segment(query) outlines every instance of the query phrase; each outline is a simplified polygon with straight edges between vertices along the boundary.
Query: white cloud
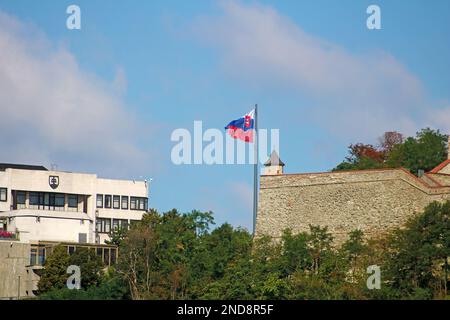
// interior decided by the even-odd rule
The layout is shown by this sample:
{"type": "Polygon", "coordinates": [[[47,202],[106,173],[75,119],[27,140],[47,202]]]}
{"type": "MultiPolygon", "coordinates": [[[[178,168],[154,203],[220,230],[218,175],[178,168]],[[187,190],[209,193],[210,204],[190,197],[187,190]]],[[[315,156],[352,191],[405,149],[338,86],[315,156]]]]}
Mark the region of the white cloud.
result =
{"type": "Polygon", "coordinates": [[[0,12],[0,136],[1,161],[45,164],[58,163],[60,169],[75,170],[98,170],[105,174],[113,174],[119,176],[126,174],[138,174],[140,169],[149,168],[148,156],[137,147],[140,131],[139,124],[126,109],[120,95],[126,88],[126,79],[124,71],[119,68],[115,81],[109,83],[81,69],[73,55],[66,48],[55,48],[42,33],[10,16],[0,12]]]}
{"type": "Polygon", "coordinates": [[[225,71],[245,83],[258,83],[269,88],[280,87],[289,88],[297,96],[307,97],[313,101],[314,108],[299,107],[298,115],[342,137],[353,139],[358,138],[375,138],[386,130],[399,130],[407,134],[412,134],[427,122],[436,123],[430,120],[425,107],[429,105],[424,87],[420,80],[416,77],[392,55],[381,51],[362,54],[355,54],[336,44],[307,33],[289,19],[268,6],[258,5],[245,5],[237,1],[222,1],[223,14],[218,17],[202,17],[193,24],[195,34],[208,44],[219,49],[225,71]]]}

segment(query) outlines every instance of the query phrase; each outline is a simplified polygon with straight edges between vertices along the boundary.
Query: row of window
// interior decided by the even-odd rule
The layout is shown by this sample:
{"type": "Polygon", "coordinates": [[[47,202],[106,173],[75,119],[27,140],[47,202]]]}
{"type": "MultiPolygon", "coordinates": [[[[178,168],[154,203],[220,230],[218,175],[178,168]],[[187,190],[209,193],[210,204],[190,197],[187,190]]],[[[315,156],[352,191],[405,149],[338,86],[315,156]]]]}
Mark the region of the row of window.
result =
{"type": "MultiPolygon", "coordinates": [[[[65,194],[55,193],[33,192],[29,192],[29,208],[31,209],[63,211],[66,203],[65,194]]],[[[81,202],[83,196],[69,194],[67,197],[67,205],[69,211],[78,211],[78,203],[81,202]]],[[[26,192],[18,191],[16,194],[16,203],[17,209],[22,209],[26,207],[26,192]]]]}
{"type": "MultiPolygon", "coordinates": [[[[48,210],[63,211],[67,202],[68,211],[78,211],[79,203],[83,202],[85,196],[70,194],[67,195],[67,201],[65,194],[57,193],[33,192],[29,192],[29,209],[48,210]]],[[[97,194],[96,203],[97,208],[112,208],[117,209],[146,211],[148,207],[148,199],[143,197],[134,197],[111,195],[105,195],[97,194]]],[[[27,192],[23,191],[17,191],[15,194],[15,205],[17,209],[26,209],[26,202],[27,192]]],[[[5,188],[0,188],[0,197],[1,201],[6,201],[7,197],[7,192],[5,188]]]]}
{"type": "Polygon", "coordinates": [[[148,199],[143,197],[133,197],[114,195],[109,195],[97,194],[96,203],[96,208],[108,208],[128,210],[128,209],[133,210],[141,210],[146,211],[148,207],[148,199]]]}
{"type": "MultiPolygon", "coordinates": [[[[96,221],[96,231],[99,233],[108,233],[122,229],[126,229],[127,230],[129,226],[128,220],[124,219],[112,219],[112,220],[108,218],[97,218],[96,221]],[[111,224],[112,221],[112,226],[111,224]]],[[[130,220],[131,225],[132,224],[140,220],[130,220]]]]}
{"type": "MultiPolygon", "coordinates": [[[[93,246],[88,248],[88,250],[94,250],[95,254],[100,257],[104,265],[109,266],[115,264],[117,260],[118,253],[116,248],[98,247],[93,246]]],[[[40,266],[44,265],[46,259],[48,254],[52,254],[53,248],[49,248],[50,253],[48,252],[46,247],[42,246],[33,246],[30,251],[30,265],[34,266],[39,264],[40,266]]],[[[77,250],[77,246],[71,246],[67,245],[67,252],[70,256],[77,250]]]]}
{"type": "Polygon", "coordinates": [[[6,202],[7,200],[7,189],[5,188],[0,188],[0,201],[2,202],[6,202]]]}

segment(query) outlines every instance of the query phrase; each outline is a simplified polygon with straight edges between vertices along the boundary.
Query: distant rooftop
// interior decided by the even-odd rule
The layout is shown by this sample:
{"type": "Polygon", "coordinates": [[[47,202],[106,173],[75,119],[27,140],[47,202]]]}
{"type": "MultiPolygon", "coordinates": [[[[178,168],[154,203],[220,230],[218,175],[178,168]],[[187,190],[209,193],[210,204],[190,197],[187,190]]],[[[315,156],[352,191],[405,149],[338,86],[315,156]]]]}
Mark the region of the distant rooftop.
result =
{"type": "Polygon", "coordinates": [[[31,165],[16,164],[0,163],[0,171],[4,171],[7,169],[14,169],[29,170],[48,171],[48,169],[43,166],[31,165]]]}
{"type": "Polygon", "coordinates": [[[285,166],[284,161],[283,163],[279,157],[278,153],[274,150],[274,152],[273,150],[270,157],[264,164],[264,166],[270,166],[274,165],[285,166]]]}

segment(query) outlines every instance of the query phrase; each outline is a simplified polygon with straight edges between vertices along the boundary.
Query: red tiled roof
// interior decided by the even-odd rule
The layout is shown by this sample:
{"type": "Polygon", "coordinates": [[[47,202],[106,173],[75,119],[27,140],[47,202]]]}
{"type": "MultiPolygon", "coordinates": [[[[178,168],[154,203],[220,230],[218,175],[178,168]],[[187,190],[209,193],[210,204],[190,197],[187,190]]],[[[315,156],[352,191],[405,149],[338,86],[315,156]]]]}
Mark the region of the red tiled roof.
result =
{"type": "Polygon", "coordinates": [[[430,173],[437,173],[449,164],[450,164],[450,159],[448,159],[446,160],[440,164],[430,171],[430,173]]]}

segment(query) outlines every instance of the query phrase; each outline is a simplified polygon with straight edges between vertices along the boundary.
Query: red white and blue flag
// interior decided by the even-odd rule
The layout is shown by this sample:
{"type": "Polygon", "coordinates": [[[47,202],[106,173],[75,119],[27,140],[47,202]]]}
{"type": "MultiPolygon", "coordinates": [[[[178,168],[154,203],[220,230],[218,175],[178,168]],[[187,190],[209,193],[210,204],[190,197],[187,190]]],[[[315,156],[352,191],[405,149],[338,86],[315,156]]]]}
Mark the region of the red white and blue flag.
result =
{"type": "Polygon", "coordinates": [[[253,142],[253,137],[255,129],[255,111],[254,109],[242,117],[236,120],[231,121],[225,128],[228,132],[229,135],[235,139],[238,139],[247,142],[253,142]]]}

